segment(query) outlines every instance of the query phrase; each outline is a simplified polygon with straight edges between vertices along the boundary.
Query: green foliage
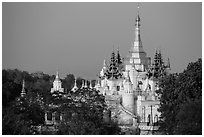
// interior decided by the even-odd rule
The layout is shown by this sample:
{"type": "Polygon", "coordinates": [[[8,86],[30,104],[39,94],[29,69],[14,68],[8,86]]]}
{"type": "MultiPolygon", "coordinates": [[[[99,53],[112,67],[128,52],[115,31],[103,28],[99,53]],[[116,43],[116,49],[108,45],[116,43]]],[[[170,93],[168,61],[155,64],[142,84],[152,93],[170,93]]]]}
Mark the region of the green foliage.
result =
{"type": "Polygon", "coordinates": [[[168,134],[202,134],[202,79],[202,61],[200,58],[198,61],[194,63],[190,63],[187,68],[183,73],[177,74],[171,74],[165,77],[160,80],[160,85],[161,89],[157,92],[161,95],[160,99],[160,103],[161,105],[159,109],[161,113],[160,129],[168,134]]]}

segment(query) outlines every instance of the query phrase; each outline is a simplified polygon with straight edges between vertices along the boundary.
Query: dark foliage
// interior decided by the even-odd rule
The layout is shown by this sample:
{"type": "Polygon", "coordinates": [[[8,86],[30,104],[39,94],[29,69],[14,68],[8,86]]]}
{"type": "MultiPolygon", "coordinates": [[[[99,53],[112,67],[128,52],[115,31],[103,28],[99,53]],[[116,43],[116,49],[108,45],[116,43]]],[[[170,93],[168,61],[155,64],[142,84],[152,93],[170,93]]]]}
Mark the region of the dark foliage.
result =
{"type": "Polygon", "coordinates": [[[51,87],[51,82],[50,84],[51,77],[48,75],[41,72],[34,73],[30,74],[28,72],[15,69],[16,70],[3,70],[2,73],[3,74],[2,81],[2,111],[2,133],[5,134],[33,134],[32,127],[32,126],[39,125],[44,123],[44,112],[43,108],[44,104],[49,97],[50,93],[49,91],[51,87]],[[26,81],[25,86],[26,96],[23,98],[19,97],[22,89],[22,81],[24,80],[26,81]]]}
{"type": "Polygon", "coordinates": [[[157,92],[161,95],[160,99],[160,102],[161,106],[159,110],[161,113],[160,129],[166,133],[167,134],[202,134],[202,61],[200,58],[198,61],[194,63],[190,63],[187,68],[183,73],[177,74],[172,74],[165,77],[160,80],[160,85],[161,89],[157,92]]]}
{"type": "Polygon", "coordinates": [[[72,92],[68,95],[70,95],[66,100],[66,102],[62,102],[59,104],[64,104],[58,109],[62,109],[60,111],[64,113],[64,119],[60,125],[59,128],[59,134],[75,135],[86,135],[113,134],[118,134],[120,133],[120,129],[116,123],[104,123],[103,118],[103,113],[106,108],[104,96],[100,95],[98,91],[92,89],[84,88],[85,89],[80,89],[75,92],[72,92]]]}
{"type": "Polygon", "coordinates": [[[32,126],[34,126],[39,125],[44,123],[44,112],[42,108],[39,103],[37,98],[33,100],[30,99],[25,97],[19,97],[19,98],[11,103],[11,106],[7,108],[4,108],[3,112],[2,129],[3,134],[14,135],[20,135],[33,134],[34,132],[32,128],[32,126]]]}
{"type": "MultiPolygon", "coordinates": [[[[80,89],[75,92],[70,91],[74,85],[74,81],[75,77],[71,74],[67,75],[62,81],[65,92],[60,94],[57,91],[51,95],[50,90],[52,86],[55,76],[50,76],[41,72],[37,72],[29,74],[28,72],[15,69],[16,70],[3,70],[2,74],[2,133],[5,135],[17,135],[40,134],[36,131],[35,126],[44,125],[44,111],[56,111],[63,114],[64,119],[60,125],[58,134],[118,134],[120,130],[117,124],[113,123],[103,123],[103,112],[106,108],[104,98],[102,95],[99,95],[98,91],[86,88],[84,89],[80,89]],[[26,94],[23,98],[20,95],[22,88],[22,81],[25,80],[25,88],[26,94]],[[59,106],[55,108],[49,108],[49,104],[59,106]]],[[[77,78],[77,86],[81,87],[83,78],[77,78]]],[[[56,132],[42,132],[48,134],[56,134],[56,132]]],[[[92,85],[93,87],[96,81],[92,80],[92,85]]]]}

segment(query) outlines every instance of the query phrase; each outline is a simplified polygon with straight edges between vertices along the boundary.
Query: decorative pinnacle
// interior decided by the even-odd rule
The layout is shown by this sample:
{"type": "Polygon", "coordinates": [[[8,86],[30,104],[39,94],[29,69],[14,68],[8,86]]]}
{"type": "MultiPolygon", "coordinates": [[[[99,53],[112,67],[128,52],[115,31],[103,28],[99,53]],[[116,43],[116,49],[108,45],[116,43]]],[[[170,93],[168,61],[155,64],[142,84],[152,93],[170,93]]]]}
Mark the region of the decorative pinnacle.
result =
{"type": "Polygon", "coordinates": [[[23,83],[22,88],[24,92],[25,89],[25,80],[23,80],[23,83]]]}
{"type": "Polygon", "coordinates": [[[87,84],[87,80],[85,80],[85,86],[83,87],[87,88],[88,87],[87,84]]]}
{"type": "Polygon", "coordinates": [[[136,22],[139,22],[140,21],[139,12],[139,8],[140,10],[139,2],[137,8],[137,13],[136,22]]]}
{"type": "Polygon", "coordinates": [[[59,74],[57,70],[56,74],[56,78],[54,79],[58,80],[59,78],[59,74]]]}
{"type": "Polygon", "coordinates": [[[92,90],[93,87],[92,86],[91,79],[90,81],[90,87],[92,90]]]}
{"type": "Polygon", "coordinates": [[[106,68],[106,60],[104,60],[103,65],[104,68],[106,68]]]}
{"type": "Polygon", "coordinates": [[[77,86],[76,79],[75,80],[75,86],[77,86]]]}
{"type": "Polygon", "coordinates": [[[74,87],[72,89],[73,93],[74,92],[78,89],[76,81],[76,77],[75,80],[74,87]]]}
{"type": "Polygon", "coordinates": [[[25,93],[26,95],[25,90],[25,80],[23,80],[22,86],[21,97],[24,97],[25,93]]]}
{"type": "Polygon", "coordinates": [[[82,84],[81,89],[84,88],[84,80],[82,80],[82,84]]]}
{"type": "Polygon", "coordinates": [[[129,73],[130,71],[128,69],[127,73],[127,77],[126,81],[129,82],[131,82],[129,73]]]}

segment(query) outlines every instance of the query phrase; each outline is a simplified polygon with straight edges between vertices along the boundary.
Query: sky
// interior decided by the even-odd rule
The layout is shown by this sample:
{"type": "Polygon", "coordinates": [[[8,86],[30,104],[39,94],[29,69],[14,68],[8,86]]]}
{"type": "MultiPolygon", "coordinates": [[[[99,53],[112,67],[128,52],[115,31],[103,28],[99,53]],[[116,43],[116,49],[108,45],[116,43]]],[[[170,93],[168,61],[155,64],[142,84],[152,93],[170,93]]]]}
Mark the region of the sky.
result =
{"type": "MultiPolygon", "coordinates": [[[[111,52],[119,47],[120,52],[122,57],[126,57],[134,41],[135,20],[138,10],[138,3],[127,3],[123,2],[117,3],[13,3],[11,2],[2,4],[2,69],[18,69],[31,72],[41,71],[52,76],[57,70],[62,78],[68,74],[73,74],[77,77],[81,77],[89,79],[96,79],[96,75],[101,71],[104,58],[108,62],[110,59],[111,52]]],[[[165,63],[170,57],[171,68],[172,72],[181,72],[187,67],[188,63],[196,61],[202,57],[202,2],[190,3],[183,2],[181,3],[172,3],[166,2],[162,3],[156,2],[152,3],[146,2],[140,4],[139,12],[141,21],[141,38],[144,49],[148,56],[153,58],[155,53],[155,49],[160,49],[165,63]]]]}

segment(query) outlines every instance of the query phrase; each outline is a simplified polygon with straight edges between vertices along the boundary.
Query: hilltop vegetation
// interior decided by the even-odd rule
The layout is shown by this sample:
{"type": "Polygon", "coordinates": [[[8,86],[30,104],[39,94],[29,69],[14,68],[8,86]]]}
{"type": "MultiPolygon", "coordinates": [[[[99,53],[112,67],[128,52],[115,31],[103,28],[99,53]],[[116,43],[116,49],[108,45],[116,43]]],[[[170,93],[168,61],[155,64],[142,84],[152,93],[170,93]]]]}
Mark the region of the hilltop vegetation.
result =
{"type": "Polygon", "coordinates": [[[182,73],[176,74],[172,74],[160,79],[160,85],[161,89],[157,92],[160,94],[160,104],[161,106],[159,110],[161,113],[160,130],[164,132],[166,133],[164,134],[186,134],[193,135],[202,134],[202,59],[197,59],[199,60],[193,63],[189,63],[188,67],[182,73]]]}
{"type": "MultiPolygon", "coordinates": [[[[34,73],[30,74],[28,72],[15,69],[16,70],[3,70],[2,99],[3,112],[2,117],[2,130],[3,134],[17,135],[30,134],[41,134],[34,128],[35,126],[44,125],[44,115],[46,111],[56,111],[62,113],[65,118],[61,122],[59,126],[59,131],[55,134],[67,134],[65,135],[74,134],[78,135],[83,134],[120,134],[120,129],[116,123],[112,122],[104,123],[103,118],[103,113],[106,109],[105,100],[103,96],[98,94],[100,92],[93,89],[78,89],[74,94],[71,90],[74,85],[74,80],[75,78],[73,74],[69,74],[63,79],[61,79],[63,87],[65,90],[66,97],[56,94],[55,98],[51,95],[50,90],[52,87],[52,83],[55,79],[55,75],[50,76],[41,72],[34,73]],[[26,93],[25,97],[21,97],[20,95],[22,88],[22,84],[23,79],[26,81],[25,88],[26,93]],[[59,106],[56,109],[50,110],[49,104],[53,104],[59,106]]],[[[80,88],[83,79],[79,77],[77,80],[77,84],[79,88],[80,88]]]]}

